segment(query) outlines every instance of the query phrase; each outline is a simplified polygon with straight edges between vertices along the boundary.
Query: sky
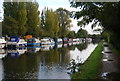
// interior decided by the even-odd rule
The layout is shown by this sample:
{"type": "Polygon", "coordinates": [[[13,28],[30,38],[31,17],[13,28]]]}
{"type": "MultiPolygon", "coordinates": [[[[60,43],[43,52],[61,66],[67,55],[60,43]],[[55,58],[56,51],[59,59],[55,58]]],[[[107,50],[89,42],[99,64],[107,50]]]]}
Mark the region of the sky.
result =
{"type": "MultiPolygon", "coordinates": [[[[41,13],[42,11],[45,7],[48,7],[50,9],[51,7],[54,11],[55,10],[61,7],[66,9],[70,11],[77,11],[81,9],[71,8],[70,5],[69,0],[37,0],[37,1],[39,5],[39,9],[41,13]]],[[[76,32],[81,28],[78,26],[77,25],[77,20],[76,20],[72,18],[71,17],[72,23],[70,23],[74,26],[69,29],[72,30],[76,32]]],[[[94,32],[93,31],[91,28],[91,24],[88,25],[84,27],[86,28],[82,28],[87,30],[89,34],[96,34],[98,33],[94,32]]],[[[2,13],[0,13],[0,17],[1,15],[3,18],[3,12],[2,5],[2,1],[0,0],[0,10],[2,13]]],[[[96,28],[98,28],[97,26],[96,28]]]]}

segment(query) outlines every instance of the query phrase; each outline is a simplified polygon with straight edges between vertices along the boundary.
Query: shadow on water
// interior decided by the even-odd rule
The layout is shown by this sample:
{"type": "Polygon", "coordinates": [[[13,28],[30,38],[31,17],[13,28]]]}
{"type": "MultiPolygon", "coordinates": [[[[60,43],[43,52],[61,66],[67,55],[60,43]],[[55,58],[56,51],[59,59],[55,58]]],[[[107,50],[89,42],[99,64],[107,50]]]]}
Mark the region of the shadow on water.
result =
{"type": "Polygon", "coordinates": [[[1,67],[0,67],[2,75],[2,79],[70,79],[70,75],[66,73],[69,71],[67,69],[71,60],[74,59],[75,59],[75,62],[78,58],[78,56],[81,57],[86,54],[87,56],[87,52],[84,50],[91,50],[91,46],[93,50],[94,47],[95,49],[95,45],[91,44],[83,43],[85,44],[74,45],[66,44],[66,45],[48,46],[43,46],[39,48],[30,48],[22,49],[10,50],[6,50],[7,55],[4,57],[0,66],[2,66],[2,70],[1,67]]]}

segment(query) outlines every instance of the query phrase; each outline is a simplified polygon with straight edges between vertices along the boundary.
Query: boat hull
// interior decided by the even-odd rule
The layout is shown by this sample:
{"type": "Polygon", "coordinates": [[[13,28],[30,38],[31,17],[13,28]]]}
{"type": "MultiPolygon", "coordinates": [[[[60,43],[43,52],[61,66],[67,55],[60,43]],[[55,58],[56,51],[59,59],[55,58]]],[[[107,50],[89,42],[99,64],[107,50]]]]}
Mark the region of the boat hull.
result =
{"type": "Polygon", "coordinates": [[[40,46],[40,43],[27,43],[27,46],[35,46],[33,47],[37,46],[40,46]]]}
{"type": "Polygon", "coordinates": [[[11,45],[13,44],[8,44],[7,47],[9,49],[21,48],[25,48],[26,46],[26,44],[17,44],[11,45]]]}

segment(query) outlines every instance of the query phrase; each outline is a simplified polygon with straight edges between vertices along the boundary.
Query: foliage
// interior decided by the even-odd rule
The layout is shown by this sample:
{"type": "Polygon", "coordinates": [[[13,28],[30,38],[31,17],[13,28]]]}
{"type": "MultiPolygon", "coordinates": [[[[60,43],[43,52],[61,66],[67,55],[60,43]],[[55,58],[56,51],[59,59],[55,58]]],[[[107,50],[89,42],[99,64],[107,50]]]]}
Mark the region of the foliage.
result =
{"type": "Polygon", "coordinates": [[[60,29],[59,27],[59,37],[63,38],[66,37],[69,31],[68,31],[71,26],[70,22],[71,24],[70,16],[70,12],[67,10],[62,8],[58,8],[56,11],[57,15],[58,15],[59,25],[60,29]]]}
{"type": "Polygon", "coordinates": [[[70,31],[67,36],[69,38],[76,38],[76,34],[75,31],[70,31]]]}
{"type": "Polygon", "coordinates": [[[26,3],[27,7],[26,6],[27,10],[27,24],[26,22],[27,30],[28,30],[27,33],[28,34],[32,35],[36,37],[40,35],[40,17],[39,16],[40,12],[38,10],[39,6],[38,3],[34,2],[28,2],[26,3]]]}
{"type": "Polygon", "coordinates": [[[58,15],[57,16],[56,11],[55,13],[52,9],[44,8],[43,12],[42,10],[41,19],[41,27],[43,30],[44,31],[43,35],[45,36],[54,37],[58,37],[59,26],[58,15]]]}
{"type": "Polygon", "coordinates": [[[78,32],[77,33],[77,37],[80,38],[87,38],[88,36],[88,32],[85,30],[81,28],[81,30],[80,28],[78,32]]]}
{"type": "Polygon", "coordinates": [[[75,2],[74,0],[70,0],[70,3],[72,7],[76,7],[76,8],[78,7],[82,10],[73,13],[72,16],[73,17],[78,19],[81,18],[83,19],[77,23],[79,24],[77,25],[81,26],[86,25],[93,21],[94,22],[92,26],[93,27],[91,28],[96,27],[97,24],[103,27],[104,30],[102,31],[106,31],[110,32],[111,37],[110,39],[113,44],[114,44],[119,50],[120,46],[118,43],[120,40],[119,36],[120,32],[119,33],[120,27],[119,28],[120,19],[119,21],[120,13],[120,2],[110,2],[106,3],[102,2],[90,2],[92,3],[84,2],[75,2]]]}
{"type": "Polygon", "coordinates": [[[3,4],[4,8],[3,6],[4,11],[4,15],[3,26],[3,35],[7,35],[5,34],[9,35],[12,35],[17,36],[18,34],[18,17],[19,19],[18,14],[18,3],[16,2],[12,4],[11,2],[4,2],[3,4]]]}
{"type": "Polygon", "coordinates": [[[19,17],[18,22],[19,22],[18,25],[19,29],[18,27],[18,35],[22,35],[21,36],[25,34],[26,33],[26,29],[25,24],[26,26],[27,16],[26,18],[27,15],[26,6],[25,2],[21,2],[20,4],[19,2],[19,9],[18,7],[19,11],[18,9],[19,14],[18,12],[19,17]],[[21,31],[22,31],[22,32],[21,33],[21,31]]]}
{"type": "Polygon", "coordinates": [[[54,11],[51,9],[46,8],[42,11],[41,16],[42,17],[39,17],[40,13],[39,9],[38,11],[39,6],[37,2],[34,2],[34,0],[31,0],[31,2],[19,2],[19,0],[16,2],[4,2],[3,6],[4,10],[4,14],[3,27],[3,35],[16,36],[33,35],[35,37],[50,37],[54,38],[59,37],[66,37],[69,32],[69,28],[71,27],[70,21],[71,22],[69,14],[71,13],[67,10],[62,8],[60,8],[55,11],[54,11]]]}
{"type": "Polygon", "coordinates": [[[3,3],[4,13],[3,28],[3,34],[6,35],[6,34],[10,36],[22,36],[26,34],[30,34],[34,36],[39,36],[40,26],[40,20],[39,16],[40,12],[38,10],[38,3],[34,2],[19,2],[19,0],[16,2],[5,2],[3,3]]]}

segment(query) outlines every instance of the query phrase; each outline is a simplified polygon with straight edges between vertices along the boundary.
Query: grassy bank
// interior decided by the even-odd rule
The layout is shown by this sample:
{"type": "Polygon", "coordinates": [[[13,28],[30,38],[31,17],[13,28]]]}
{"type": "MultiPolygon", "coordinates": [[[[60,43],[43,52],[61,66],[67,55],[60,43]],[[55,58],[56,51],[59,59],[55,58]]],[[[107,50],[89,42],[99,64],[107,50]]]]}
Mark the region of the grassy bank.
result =
{"type": "Polygon", "coordinates": [[[96,79],[100,72],[101,64],[101,60],[102,54],[101,53],[103,49],[103,45],[102,47],[103,42],[101,41],[92,53],[91,55],[85,63],[86,64],[80,65],[80,71],[75,73],[74,75],[73,73],[72,79],[96,79]]]}

